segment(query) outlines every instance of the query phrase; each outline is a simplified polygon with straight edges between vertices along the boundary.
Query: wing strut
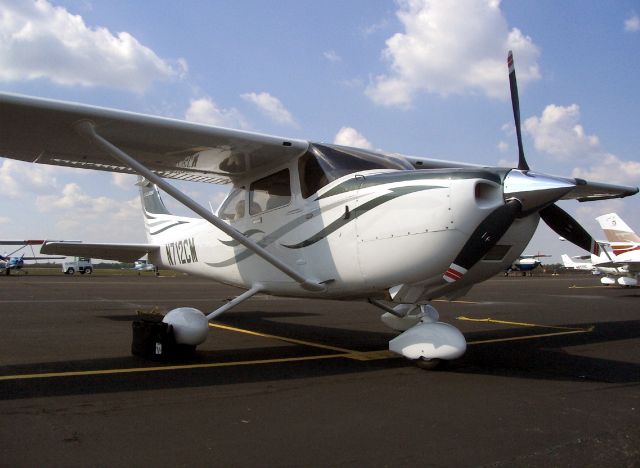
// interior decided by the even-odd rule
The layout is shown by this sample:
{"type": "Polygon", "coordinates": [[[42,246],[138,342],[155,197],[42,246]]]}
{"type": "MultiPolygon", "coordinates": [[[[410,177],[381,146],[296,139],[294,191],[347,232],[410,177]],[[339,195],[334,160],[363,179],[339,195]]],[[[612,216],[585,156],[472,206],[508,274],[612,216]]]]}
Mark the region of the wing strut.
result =
{"type": "Polygon", "coordinates": [[[144,177],[154,183],[172,197],[241,244],[255,253],[276,268],[300,284],[302,288],[311,291],[324,291],[326,286],[315,281],[307,279],[259,245],[229,225],[167,182],[161,177],[156,174],[98,134],[95,129],[94,123],[88,120],[81,120],[74,124],[75,130],[81,135],[93,142],[117,160],[129,167],[136,173],[144,177]]]}

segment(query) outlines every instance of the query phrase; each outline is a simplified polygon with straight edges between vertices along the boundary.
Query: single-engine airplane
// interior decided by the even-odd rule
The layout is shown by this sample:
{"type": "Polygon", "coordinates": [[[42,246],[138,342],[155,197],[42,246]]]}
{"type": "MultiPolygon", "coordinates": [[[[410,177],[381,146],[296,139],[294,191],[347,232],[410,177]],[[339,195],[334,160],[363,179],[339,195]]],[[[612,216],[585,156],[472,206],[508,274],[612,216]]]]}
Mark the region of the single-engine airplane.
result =
{"type": "Polygon", "coordinates": [[[140,272],[143,272],[156,271],[156,266],[152,263],[151,263],[146,260],[136,260],[134,263],[133,270],[140,272]]]}
{"type": "Polygon", "coordinates": [[[35,256],[33,249],[33,245],[41,245],[46,242],[43,240],[0,240],[0,245],[17,245],[21,247],[8,254],[0,255],[0,269],[4,269],[5,275],[9,276],[12,270],[17,271],[21,270],[24,266],[24,261],[52,260],[63,259],[66,257],[39,256],[35,256]],[[27,256],[23,253],[18,256],[13,255],[27,246],[30,246],[34,256],[27,256]]]}
{"type": "Polygon", "coordinates": [[[560,235],[589,252],[599,249],[593,239],[574,219],[554,203],[558,200],[592,201],[634,195],[639,188],[590,182],[580,179],[553,176],[531,171],[523,151],[516,77],[511,52],[508,64],[519,156],[518,168],[494,167],[399,155],[252,133],[96,107],[0,93],[0,156],[31,162],[138,174],[148,244],[45,244],[42,252],[86,256],[132,262],[146,254],[154,264],[244,288],[245,292],[207,315],[190,307],[171,310],[162,320],[172,325],[177,343],[196,346],[208,338],[208,321],[258,293],[301,298],[365,300],[383,310],[382,321],[401,333],[389,342],[389,349],[430,369],[440,360],[456,359],[466,351],[466,339],[456,327],[439,321],[438,313],[428,302],[439,297],[460,297],[475,284],[503,271],[522,253],[541,219],[560,235]],[[230,183],[233,187],[215,215],[169,183],[165,178],[214,183],[230,183]],[[201,217],[171,216],[160,197],[158,187],[201,217]]]}
{"type": "Polygon", "coordinates": [[[600,282],[604,285],[614,285],[617,281],[622,286],[628,280],[621,278],[629,275],[628,267],[623,265],[619,266],[612,266],[611,254],[607,251],[608,247],[605,243],[600,243],[601,247],[601,252],[600,256],[590,255],[575,256],[572,258],[565,254],[561,256],[565,268],[586,271],[591,271],[593,275],[601,275],[600,282]]]}
{"type": "Polygon", "coordinates": [[[600,273],[594,265],[591,260],[591,255],[587,255],[570,257],[568,254],[562,254],[561,257],[564,267],[568,269],[578,270],[585,271],[590,271],[595,275],[600,273]]]}
{"type": "Polygon", "coordinates": [[[537,259],[545,257],[550,257],[550,255],[542,254],[528,255],[530,254],[525,254],[519,256],[505,271],[505,276],[507,275],[512,271],[517,271],[522,272],[523,277],[527,272],[531,273],[533,270],[542,265],[542,263],[537,259]]]}
{"type": "MultiPolygon", "coordinates": [[[[608,242],[602,244],[607,253],[607,259],[594,263],[597,268],[607,268],[611,270],[618,271],[621,276],[617,279],[617,283],[623,286],[637,286],[640,273],[640,237],[615,213],[609,213],[596,218],[604,232],[608,242]]],[[[609,277],[607,284],[614,284],[615,280],[609,277]]],[[[601,281],[605,283],[605,277],[601,281]]]]}

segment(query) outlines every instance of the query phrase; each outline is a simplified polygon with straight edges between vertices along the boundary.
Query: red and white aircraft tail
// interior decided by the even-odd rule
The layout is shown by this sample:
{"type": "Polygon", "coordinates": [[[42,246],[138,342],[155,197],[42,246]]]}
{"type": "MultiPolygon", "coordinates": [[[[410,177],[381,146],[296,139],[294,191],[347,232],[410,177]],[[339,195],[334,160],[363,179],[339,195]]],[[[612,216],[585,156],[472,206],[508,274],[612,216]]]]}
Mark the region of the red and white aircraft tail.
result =
{"type": "Polygon", "coordinates": [[[615,213],[610,213],[596,218],[604,232],[608,241],[612,243],[633,243],[640,244],[640,237],[615,213]]]}

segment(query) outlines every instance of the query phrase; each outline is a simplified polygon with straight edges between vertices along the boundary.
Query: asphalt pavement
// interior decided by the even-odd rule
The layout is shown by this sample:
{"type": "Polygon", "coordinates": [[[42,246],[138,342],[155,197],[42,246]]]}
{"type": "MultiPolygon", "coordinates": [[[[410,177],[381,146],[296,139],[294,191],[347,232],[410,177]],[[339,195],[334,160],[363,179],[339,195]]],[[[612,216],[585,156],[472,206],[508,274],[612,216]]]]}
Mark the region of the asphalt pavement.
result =
{"type": "Polygon", "coordinates": [[[158,363],[130,355],[131,325],[138,311],[165,310],[186,305],[209,312],[239,292],[234,288],[191,277],[130,276],[126,277],[15,275],[0,280],[0,466],[455,466],[640,466],[640,290],[601,286],[597,278],[588,275],[496,278],[475,287],[467,296],[456,302],[434,301],[442,320],[462,329],[469,345],[465,356],[437,371],[425,371],[387,351],[387,342],[397,335],[380,323],[380,311],[367,303],[299,300],[256,296],[220,317],[211,325],[210,336],[191,358],[158,363]]]}

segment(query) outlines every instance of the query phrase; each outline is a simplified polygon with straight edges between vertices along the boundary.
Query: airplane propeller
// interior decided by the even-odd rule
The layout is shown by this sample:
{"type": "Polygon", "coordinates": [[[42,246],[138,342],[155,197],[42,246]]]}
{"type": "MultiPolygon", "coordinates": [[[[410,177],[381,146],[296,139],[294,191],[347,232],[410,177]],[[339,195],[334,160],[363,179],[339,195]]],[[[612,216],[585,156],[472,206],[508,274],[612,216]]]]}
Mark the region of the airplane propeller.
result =
{"type": "Polygon", "coordinates": [[[519,154],[518,169],[523,170],[528,170],[530,169],[526,161],[524,153],[521,132],[519,97],[514,63],[512,51],[509,51],[507,60],[509,72],[509,77],[511,96],[517,139],[519,154]]]}
{"type": "Polygon", "coordinates": [[[553,203],[539,212],[541,217],[549,227],[562,237],[577,246],[593,254],[600,255],[600,248],[598,242],[572,217],[565,211],[553,203]]]}
{"type": "Polygon", "coordinates": [[[470,268],[483,258],[486,254],[506,232],[511,226],[522,210],[522,206],[518,200],[512,199],[493,211],[478,225],[453,262],[442,277],[448,282],[454,282],[461,278],[470,268]]]}
{"type": "Polygon", "coordinates": [[[443,279],[450,283],[457,281],[472,267],[486,255],[489,251],[508,230],[517,218],[527,216],[537,212],[547,225],[562,237],[589,252],[599,255],[599,245],[580,225],[577,221],[554,203],[575,186],[575,181],[531,172],[524,153],[521,132],[519,100],[513,54],[509,50],[507,59],[512,105],[518,145],[518,166],[509,173],[505,179],[504,186],[505,204],[494,210],[480,223],[444,274],[443,279]],[[511,186],[507,188],[508,181],[511,186]]]}

